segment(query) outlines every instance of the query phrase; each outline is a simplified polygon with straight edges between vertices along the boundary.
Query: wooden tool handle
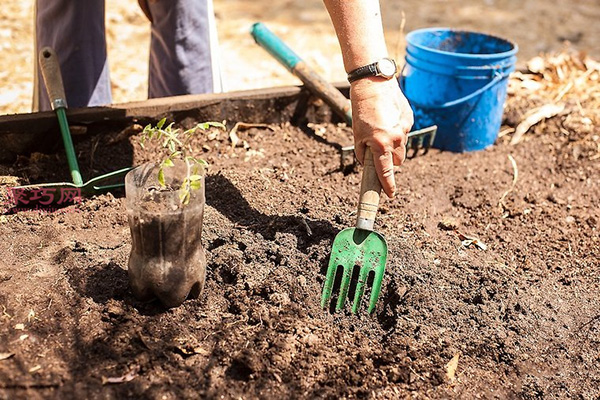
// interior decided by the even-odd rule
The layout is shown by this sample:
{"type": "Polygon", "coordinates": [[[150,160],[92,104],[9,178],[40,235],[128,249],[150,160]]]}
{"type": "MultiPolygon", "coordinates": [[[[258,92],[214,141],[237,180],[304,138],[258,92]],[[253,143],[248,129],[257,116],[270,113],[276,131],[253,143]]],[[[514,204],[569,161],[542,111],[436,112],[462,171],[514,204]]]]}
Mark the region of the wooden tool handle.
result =
{"type": "Polygon", "coordinates": [[[364,230],[373,231],[374,223],[379,204],[381,190],[382,188],[374,164],[372,152],[368,146],[365,152],[363,175],[362,176],[359,202],[357,216],[356,228],[364,230]]]}
{"type": "Polygon", "coordinates": [[[350,126],[352,125],[352,116],[350,100],[345,97],[337,88],[328,82],[313,69],[307,65],[303,60],[297,63],[292,72],[303,82],[312,93],[326,102],[332,109],[336,113],[345,120],[346,124],[350,126]]]}
{"type": "Polygon", "coordinates": [[[323,78],[313,69],[303,61],[299,55],[297,54],[263,24],[259,22],[254,24],[252,28],[251,33],[257,43],[265,49],[275,58],[291,72],[299,78],[313,94],[322,99],[341,117],[345,120],[348,125],[352,125],[352,118],[350,102],[338,89],[323,78]]]}
{"type": "Polygon", "coordinates": [[[39,62],[41,71],[45,84],[51,105],[53,110],[61,107],[63,108],[67,108],[66,98],[57,55],[53,49],[49,47],[44,47],[39,54],[39,62]]]}

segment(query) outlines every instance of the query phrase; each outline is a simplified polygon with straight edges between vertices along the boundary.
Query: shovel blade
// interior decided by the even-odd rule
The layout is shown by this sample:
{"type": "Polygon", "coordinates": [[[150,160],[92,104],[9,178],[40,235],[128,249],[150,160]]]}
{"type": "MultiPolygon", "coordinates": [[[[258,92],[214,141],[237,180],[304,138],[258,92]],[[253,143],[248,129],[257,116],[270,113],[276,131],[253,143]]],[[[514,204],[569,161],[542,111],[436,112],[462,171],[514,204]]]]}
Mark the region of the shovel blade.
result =
{"type": "Polygon", "coordinates": [[[361,299],[364,293],[369,275],[373,272],[374,276],[368,310],[369,314],[374,310],[381,290],[381,286],[387,258],[387,245],[385,239],[379,233],[353,228],[347,228],[339,233],[334,240],[321,299],[321,304],[323,308],[327,307],[331,299],[335,278],[339,267],[343,269],[336,309],[338,311],[343,308],[350,286],[353,270],[357,265],[360,269],[352,306],[352,312],[356,314],[360,307],[361,299]]]}

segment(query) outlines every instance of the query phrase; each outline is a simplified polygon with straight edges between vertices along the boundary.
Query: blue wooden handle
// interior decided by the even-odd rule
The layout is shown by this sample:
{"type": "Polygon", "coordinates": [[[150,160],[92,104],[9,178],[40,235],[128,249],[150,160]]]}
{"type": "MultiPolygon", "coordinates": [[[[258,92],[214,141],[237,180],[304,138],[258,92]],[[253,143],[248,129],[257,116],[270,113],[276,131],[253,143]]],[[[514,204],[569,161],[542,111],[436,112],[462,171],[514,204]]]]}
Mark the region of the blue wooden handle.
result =
{"type": "Polygon", "coordinates": [[[258,44],[266,50],[290,71],[294,69],[298,62],[302,61],[301,58],[273,33],[261,22],[257,22],[252,26],[251,33],[257,44],[258,44]]]}

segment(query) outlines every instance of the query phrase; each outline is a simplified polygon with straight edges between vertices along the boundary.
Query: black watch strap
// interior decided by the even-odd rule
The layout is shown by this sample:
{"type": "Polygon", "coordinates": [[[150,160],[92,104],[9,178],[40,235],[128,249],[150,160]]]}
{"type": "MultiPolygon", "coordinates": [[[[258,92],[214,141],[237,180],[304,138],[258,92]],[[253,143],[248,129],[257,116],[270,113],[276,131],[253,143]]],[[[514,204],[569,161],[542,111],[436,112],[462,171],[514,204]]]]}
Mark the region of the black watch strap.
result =
{"type": "Polygon", "coordinates": [[[390,79],[395,76],[396,72],[396,64],[394,60],[388,58],[384,58],[372,63],[358,68],[348,73],[347,79],[351,83],[357,80],[362,78],[374,76],[378,76],[382,77],[386,79],[390,79]],[[386,72],[379,70],[382,66],[386,72]]]}
{"type": "Polygon", "coordinates": [[[373,76],[377,76],[378,72],[377,67],[377,63],[373,63],[368,65],[360,67],[348,73],[347,79],[351,83],[359,79],[366,77],[373,76]]]}

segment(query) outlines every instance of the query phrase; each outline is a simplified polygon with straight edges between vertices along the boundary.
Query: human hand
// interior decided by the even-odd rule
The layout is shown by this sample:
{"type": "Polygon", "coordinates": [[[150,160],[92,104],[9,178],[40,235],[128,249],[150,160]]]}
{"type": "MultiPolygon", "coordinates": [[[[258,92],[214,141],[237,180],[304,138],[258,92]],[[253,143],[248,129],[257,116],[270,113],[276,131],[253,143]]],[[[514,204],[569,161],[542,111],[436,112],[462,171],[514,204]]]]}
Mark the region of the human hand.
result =
{"type": "Polygon", "coordinates": [[[396,186],[394,176],[394,166],[399,166],[405,161],[407,134],[413,125],[413,114],[409,104],[399,87],[397,79],[384,80],[378,77],[360,79],[352,83],[350,94],[352,108],[353,128],[356,157],[363,164],[366,146],[370,146],[373,156],[374,164],[383,190],[391,198],[395,197],[396,186]]]}

